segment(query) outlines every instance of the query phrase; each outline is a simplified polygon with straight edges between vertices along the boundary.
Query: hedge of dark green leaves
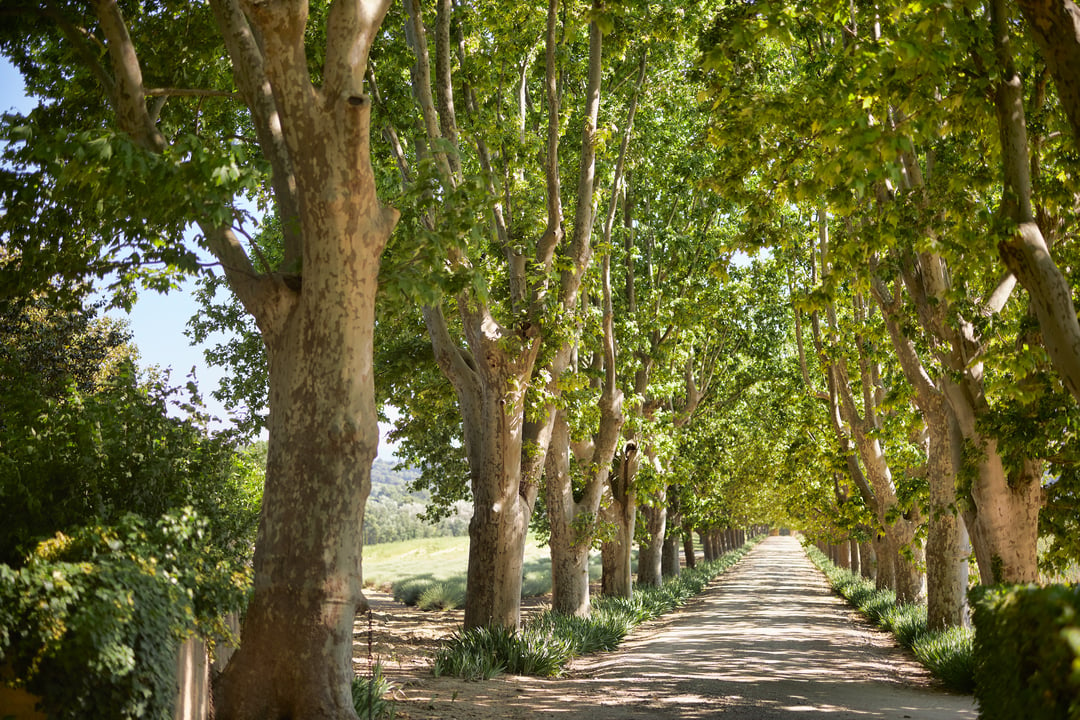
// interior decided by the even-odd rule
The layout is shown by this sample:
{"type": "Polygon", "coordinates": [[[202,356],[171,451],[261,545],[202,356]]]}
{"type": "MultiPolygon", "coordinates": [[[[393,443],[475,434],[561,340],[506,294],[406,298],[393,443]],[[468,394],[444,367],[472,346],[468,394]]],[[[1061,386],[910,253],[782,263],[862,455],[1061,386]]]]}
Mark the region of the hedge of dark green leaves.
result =
{"type": "Polygon", "coordinates": [[[976,676],[975,694],[980,706],[980,717],[986,720],[1021,718],[1028,720],[1080,719],[1080,587],[1058,585],[1043,587],[1032,586],[979,586],[971,591],[975,630],[976,676]]]}
{"type": "Polygon", "coordinates": [[[175,666],[178,643],[196,631],[205,636],[225,633],[220,624],[223,615],[242,606],[251,580],[246,570],[211,547],[206,522],[188,511],[164,516],[155,526],[134,515],[125,516],[115,527],[89,527],[42,542],[18,570],[0,564],[0,664],[11,663],[17,683],[42,699],[42,708],[51,718],[170,719],[175,695],[175,666]]]}

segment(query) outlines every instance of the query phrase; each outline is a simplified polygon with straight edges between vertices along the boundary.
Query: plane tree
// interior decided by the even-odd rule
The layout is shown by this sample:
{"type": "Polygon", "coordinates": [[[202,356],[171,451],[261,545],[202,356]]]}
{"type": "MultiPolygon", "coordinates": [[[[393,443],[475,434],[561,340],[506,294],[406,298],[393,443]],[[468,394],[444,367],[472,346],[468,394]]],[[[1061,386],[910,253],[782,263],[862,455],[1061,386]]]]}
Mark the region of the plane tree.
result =
{"type": "Polygon", "coordinates": [[[181,235],[190,224],[198,228],[199,240],[259,328],[268,358],[269,442],[265,492],[254,561],[254,590],[243,625],[241,646],[218,683],[215,702],[218,718],[355,717],[350,694],[353,618],[362,605],[361,522],[378,440],[372,370],[372,338],[378,261],[398,215],[379,201],[369,156],[370,98],[364,86],[367,58],[390,0],[324,3],[217,0],[204,5],[164,2],[136,4],[102,0],[86,4],[6,4],[2,51],[20,70],[39,105],[25,117],[5,117],[4,233],[9,243],[4,268],[23,285],[77,283],[88,276],[116,276],[120,289],[133,287],[141,277],[155,287],[169,287],[171,272],[196,270],[198,260],[181,235]],[[284,248],[279,262],[260,255],[238,228],[243,213],[236,201],[244,195],[272,205],[281,223],[284,248]]]}

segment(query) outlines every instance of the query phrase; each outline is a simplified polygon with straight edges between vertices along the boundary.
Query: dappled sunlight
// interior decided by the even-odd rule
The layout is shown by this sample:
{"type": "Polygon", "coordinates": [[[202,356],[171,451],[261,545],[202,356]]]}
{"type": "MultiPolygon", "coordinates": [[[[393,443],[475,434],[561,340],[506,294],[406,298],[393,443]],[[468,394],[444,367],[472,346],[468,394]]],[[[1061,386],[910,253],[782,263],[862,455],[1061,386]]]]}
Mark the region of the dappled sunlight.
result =
{"type": "MultiPolygon", "coordinates": [[[[950,694],[933,688],[925,671],[896,646],[889,636],[874,630],[834,595],[793,538],[768,538],[715,585],[678,612],[639,627],[618,650],[575,660],[570,679],[512,677],[468,686],[469,706],[480,705],[504,718],[548,717],[611,720],[626,718],[730,718],[750,720],[813,718],[917,718],[921,720],[977,718],[971,697],[950,694]]],[[[455,697],[461,681],[447,679],[442,701],[455,697]]],[[[434,700],[432,718],[445,707],[434,700]]]]}

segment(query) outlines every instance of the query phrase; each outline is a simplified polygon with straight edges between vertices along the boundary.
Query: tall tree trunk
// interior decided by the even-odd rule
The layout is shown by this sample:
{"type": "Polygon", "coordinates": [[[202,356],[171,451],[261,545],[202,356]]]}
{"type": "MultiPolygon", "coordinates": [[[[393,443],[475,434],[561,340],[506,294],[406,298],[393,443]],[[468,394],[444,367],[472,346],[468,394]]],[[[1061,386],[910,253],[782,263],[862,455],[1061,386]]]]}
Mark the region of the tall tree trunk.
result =
{"type": "Polygon", "coordinates": [[[925,421],[928,439],[926,444],[927,456],[925,468],[930,494],[926,555],[928,622],[932,629],[965,624],[969,545],[966,529],[957,511],[956,472],[960,458],[952,453],[960,431],[946,397],[929,375],[916,350],[913,340],[901,327],[901,298],[898,292],[894,298],[885,283],[875,278],[873,288],[895,351],[905,376],[916,391],[915,401],[925,421]]]}
{"type": "Polygon", "coordinates": [[[873,580],[876,576],[877,568],[877,563],[873,545],[870,541],[859,542],[860,568],[862,577],[873,580]]]}
{"type": "Polygon", "coordinates": [[[564,410],[560,409],[557,413],[545,470],[546,498],[551,530],[550,544],[552,564],[552,609],[559,613],[584,617],[589,613],[589,591],[588,558],[592,535],[583,535],[575,520],[578,515],[570,475],[570,433],[564,410]]]}
{"type": "Polygon", "coordinates": [[[681,538],[679,533],[667,533],[663,546],[661,569],[662,577],[666,578],[678,576],[680,569],[680,552],[681,538]]]}
{"type": "Polygon", "coordinates": [[[666,488],[663,488],[650,498],[650,502],[640,507],[645,524],[645,538],[639,546],[637,580],[638,586],[660,586],[662,581],[662,551],[665,537],[667,514],[666,488]]]}
{"type": "Polygon", "coordinates": [[[603,595],[631,598],[633,587],[632,551],[637,511],[637,501],[633,481],[639,462],[639,454],[635,442],[628,442],[624,445],[617,472],[611,475],[609,503],[604,510],[604,520],[615,528],[613,537],[602,544],[601,552],[602,566],[602,582],[601,591],[603,595]]]}
{"type": "MultiPolygon", "coordinates": [[[[227,720],[277,718],[356,718],[351,699],[353,620],[364,606],[361,566],[363,516],[378,439],[372,362],[375,299],[380,256],[398,216],[379,204],[369,157],[370,104],[362,90],[368,52],[389,2],[338,4],[331,8],[322,88],[312,87],[303,47],[304,12],[288,5],[251,3],[246,10],[257,30],[280,127],[290,157],[301,231],[291,237],[302,260],[302,279],[267,278],[260,294],[234,263],[227,270],[240,298],[261,328],[269,360],[269,439],[266,480],[254,562],[254,590],[241,632],[241,643],[215,687],[217,717],[227,720]]],[[[237,34],[251,33],[235,5],[219,2],[218,21],[234,20],[237,34]]],[[[234,251],[213,240],[222,254],[234,258],[234,251]]],[[[237,48],[229,46],[235,62],[242,56],[237,48]]]]}
{"type": "Polygon", "coordinates": [[[876,559],[875,588],[880,589],[886,589],[895,590],[896,578],[896,567],[895,563],[897,555],[891,546],[890,538],[882,532],[872,542],[873,552],[876,559]]]}
{"type": "Polygon", "coordinates": [[[692,569],[696,567],[696,561],[695,546],[693,536],[693,529],[688,523],[684,523],[683,528],[683,549],[686,567],[692,569]]]}

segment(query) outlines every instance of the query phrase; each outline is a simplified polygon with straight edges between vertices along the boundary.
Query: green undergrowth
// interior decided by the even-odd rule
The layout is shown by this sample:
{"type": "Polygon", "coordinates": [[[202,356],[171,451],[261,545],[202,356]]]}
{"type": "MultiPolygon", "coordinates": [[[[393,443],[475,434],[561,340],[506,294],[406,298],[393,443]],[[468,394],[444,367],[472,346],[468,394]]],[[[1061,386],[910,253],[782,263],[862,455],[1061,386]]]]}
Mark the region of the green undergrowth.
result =
{"type": "Polygon", "coordinates": [[[385,697],[394,689],[392,683],[384,676],[381,663],[375,663],[369,677],[357,677],[353,679],[351,690],[354,708],[360,720],[371,720],[395,717],[395,703],[385,697]]]}
{"type": "Polygon", "coordinates": [[[434,670],[435,676],[448,675],[471,680],[487,679],[501,673],[553,677],[562,675],[574,657],[614,649],[636,625],[677,609],[690,598],[702,592],[709,583],[740,560],[761,538],[756,538],[710,563],[699,563],[694,569],[685,569],[659,587],[635,588],[631,598],[609,597],[594,598],[589,618],[564,615],[548,610],[533,617],[519,630],[496,627],[474,628],[458,632],[441,647],[435,657],[434,670]]]}
{"type": "Polygon", "coordinates": [[[892,590],[876,589],[873,581],[834,565],[817,547],[807,546],[806,551],[812,561],[825,575],[833,589],[877,626],[894,634],[900,644],[910,649],[925,667],[948,687],[959,692],[970,693],[974,690],[974,632],[971,628],[954,627],[933,631],[928,629],[926,604],[897,604],[895,594],[892,590]]]}

